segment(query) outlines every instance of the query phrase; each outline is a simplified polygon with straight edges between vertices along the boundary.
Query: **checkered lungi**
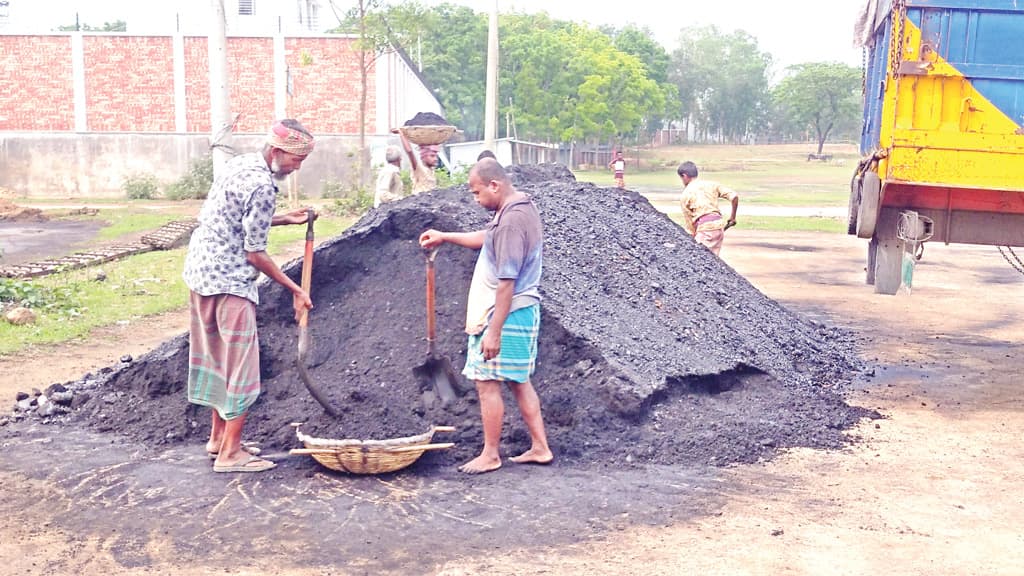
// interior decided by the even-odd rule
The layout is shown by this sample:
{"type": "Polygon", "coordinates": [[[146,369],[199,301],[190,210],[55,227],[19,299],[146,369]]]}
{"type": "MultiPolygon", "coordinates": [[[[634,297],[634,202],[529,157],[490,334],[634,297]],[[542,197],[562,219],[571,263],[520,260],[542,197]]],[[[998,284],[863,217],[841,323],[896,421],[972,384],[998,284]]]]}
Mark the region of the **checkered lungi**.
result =
{"type": "Polygon", "coordinates": [[[255,304],[247,299],[227,294],[204,296],[190,292],[191,322],[189,340],[188,400],[192,403],[212,407],[227,421],[243,415],[259,396],[261,386],[255,304]]]}
{"type": "Polygon", "coordinates": [[[474,381],[505,381],[521,383],[528,382],[535,368],[537,352],[537,343],[540,325],[540,304],[536,304],[511,312],[505,322],[502,330],[499,356],[485,362],[481,349],[481,342],[488,328],[478,335],[469,335],[466,364],[461,374],[474,381]]]}

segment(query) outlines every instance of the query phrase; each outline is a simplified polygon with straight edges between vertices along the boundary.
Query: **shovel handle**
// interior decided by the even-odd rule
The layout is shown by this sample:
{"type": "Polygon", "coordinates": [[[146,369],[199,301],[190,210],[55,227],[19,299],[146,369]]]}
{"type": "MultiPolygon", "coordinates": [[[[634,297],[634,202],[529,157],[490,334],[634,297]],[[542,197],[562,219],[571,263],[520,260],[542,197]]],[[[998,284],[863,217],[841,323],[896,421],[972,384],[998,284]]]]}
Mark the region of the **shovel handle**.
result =
{"type": "MultiPolygon", "coordinates": [[[[307,227],[303,260],[301,275],[301,288],[308,294],[310,293],[312,268],[314,236],[314,231],[313,224],[315,217],[313,209],[311,207],[307,209],[307,227]]],[[[304,310],[300,313],[299,322],[299,327],[306,327],[308,323],[308,310],[304,310]]]]}
{"type": "Polygon", "coordinates": [[[426,254],[426,303],[427,325],[427,340],[433,353],[433,344],[436,338],[435,299],[435,261],[437,248],[429,250],[426,254]]]}

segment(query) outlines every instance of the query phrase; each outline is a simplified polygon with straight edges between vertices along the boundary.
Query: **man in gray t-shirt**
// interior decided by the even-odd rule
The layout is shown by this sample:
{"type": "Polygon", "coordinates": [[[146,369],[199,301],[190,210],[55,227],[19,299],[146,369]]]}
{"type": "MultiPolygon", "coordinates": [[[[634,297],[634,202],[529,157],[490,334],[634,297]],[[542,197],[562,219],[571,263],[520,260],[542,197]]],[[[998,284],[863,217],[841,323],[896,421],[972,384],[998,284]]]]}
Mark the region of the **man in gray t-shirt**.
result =
{"type": "Polygon", "coordinates": [[[484,436],[484,446],[480,455],[459,467],[462,472],[474,474],[492,471],[502,467],[499,446],[504,408],[500,386],[506,382],[512,389],[531,437],[532,444],[529,450],[510,460],[517,463],[548,464],[554,457],[548,445],[538,396],[530,379],[536,364],[537,342],[540,325],[540,300],[539,285],[542,269],[543,234],[540,216],[530,197],[515,190],[505,171],[495,159],[485,157],[470,170],[469,186],[477,202],[497,214],[484,230],[466,233],[442,232],[431,229],[421,234],[420,243],[424,248],[433,248],[445,242],[480,250],[467,303],[466,331],[469,335],[466,364],[463,374],[476,382],[480,402],[484,436]]]}

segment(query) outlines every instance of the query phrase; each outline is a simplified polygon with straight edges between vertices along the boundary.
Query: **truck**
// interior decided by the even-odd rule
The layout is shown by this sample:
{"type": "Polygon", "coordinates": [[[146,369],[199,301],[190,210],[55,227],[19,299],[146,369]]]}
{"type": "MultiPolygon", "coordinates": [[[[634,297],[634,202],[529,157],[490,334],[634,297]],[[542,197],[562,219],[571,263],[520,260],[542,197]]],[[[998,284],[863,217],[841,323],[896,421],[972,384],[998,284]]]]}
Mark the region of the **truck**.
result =
{"type": "Polygon", "coordinates": [[[863,116],[859,161],[851,179],[848,232],[868,241],[867,280],[879,294],[894,294],[911,282],[914,264],[921,256],[925,242],[966,243],[1012,248],[1024,246],[1024,10],[1024,0],[868,0],[856,29],[864,49],[863,116]]]}

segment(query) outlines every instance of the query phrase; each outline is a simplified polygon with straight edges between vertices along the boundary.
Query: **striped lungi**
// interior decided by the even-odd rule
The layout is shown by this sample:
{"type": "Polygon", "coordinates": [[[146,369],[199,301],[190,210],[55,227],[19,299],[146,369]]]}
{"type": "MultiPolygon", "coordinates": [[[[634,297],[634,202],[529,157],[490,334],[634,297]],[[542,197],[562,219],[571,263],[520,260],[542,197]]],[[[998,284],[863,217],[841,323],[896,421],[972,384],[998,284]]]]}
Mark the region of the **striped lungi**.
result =
{"type": "Polygon", "coordinates": [[[540,326],[540,304],[535,304],[510,312],[502,329],[499,356],[485,362],[481,349],[482,339],[488,328],[478,335],[469,335],[466,364],[461,374],[474,381],[508,381],[522,383],[528,382],[536,366],[537,344],[540,326]]]}
{"type": "Polygon", "coordinates": [[[242,416],[258,397],[260,392],[260,375],[255,304],[247,299],[227,294],[203,296],[191,291],[190,296],[191,322],[189,340],[188,400],[192,403],[211,407],[217,411],[223,419],[230,420],[242,416]]]}

